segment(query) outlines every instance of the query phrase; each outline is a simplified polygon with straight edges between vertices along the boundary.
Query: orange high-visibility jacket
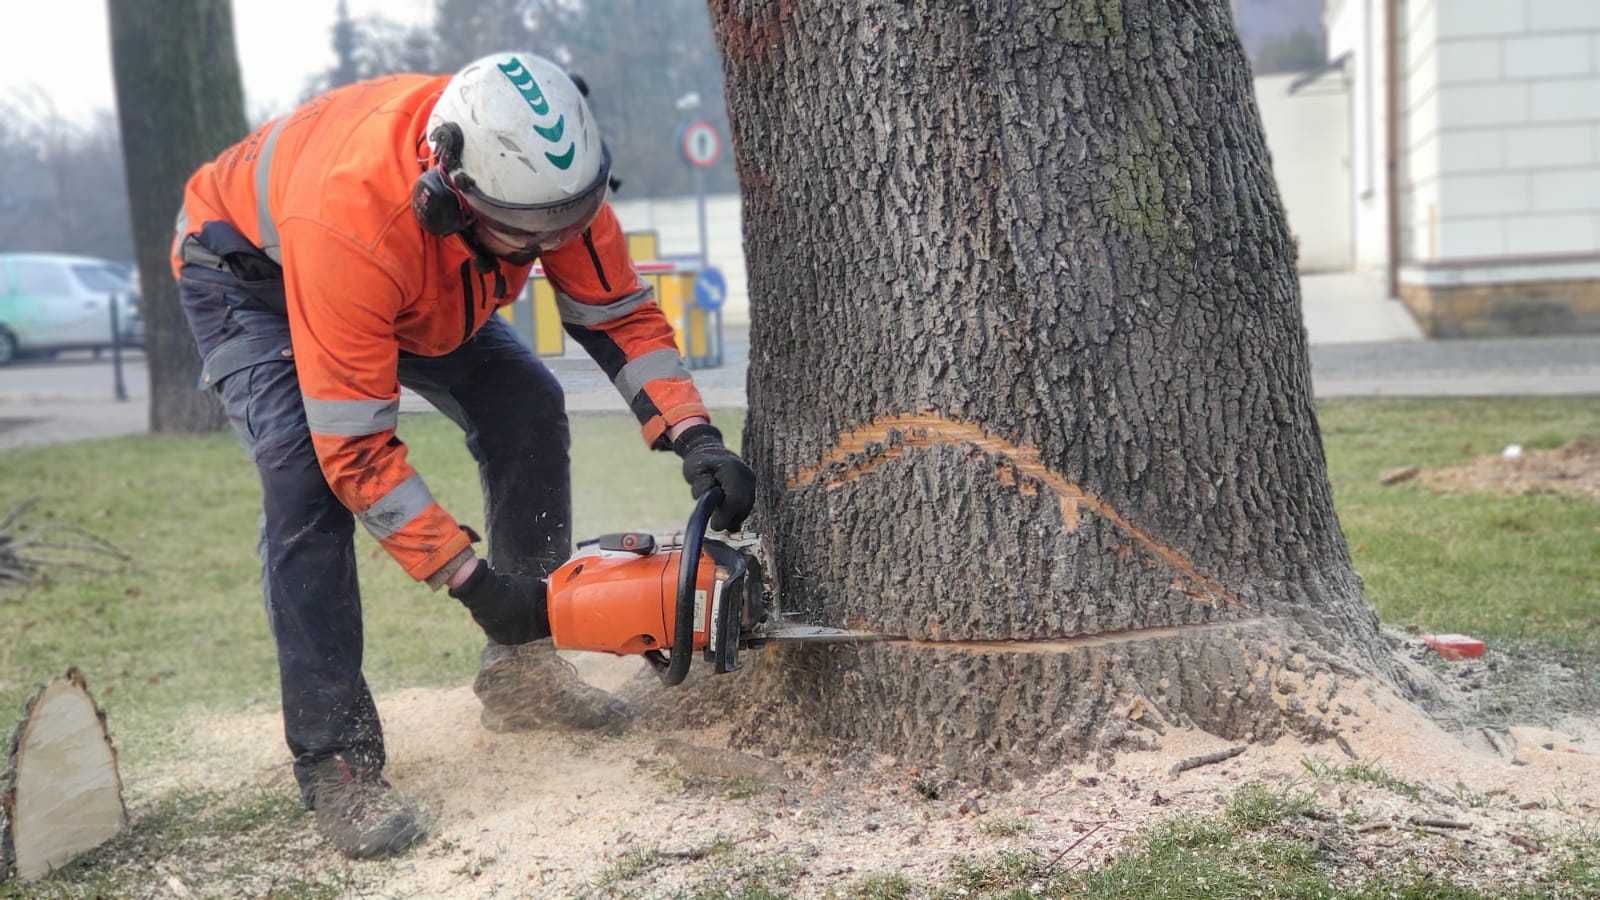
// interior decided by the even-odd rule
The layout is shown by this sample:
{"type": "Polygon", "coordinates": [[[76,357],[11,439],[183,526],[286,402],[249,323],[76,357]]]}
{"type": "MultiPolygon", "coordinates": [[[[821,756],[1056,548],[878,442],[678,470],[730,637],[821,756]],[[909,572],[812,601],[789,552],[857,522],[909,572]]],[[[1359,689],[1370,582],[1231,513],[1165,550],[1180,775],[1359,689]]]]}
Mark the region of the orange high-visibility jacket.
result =
{"type": "MultiPolygon", "coordinates": [[[[406,447],[394,436],[399,402],[397,354],[443,355],[459,347],[501,306],[511,303],[525,285],[531,267],[500,264],[506,294],[496,298],[493,273],[477,273],[463,241],[424,233],[410,210],[410,188],[426,164],[425,123],[448,78],[405,74],[364,82],[329,92],[261,128],[199,169],[188,182],[174,246],[174,271],[180,270],[186,247],[207,222],[225,221],[282,265],[293,354],[315,452],[332,490],[414,579],[427,580],[469,546],[466,532],[437,504],[406,458],[406,447]]],[[[606,205],[583,237],[541,257],[566,328],[604,368],[637,416],[647,444],[664,448],[670,426],[707,411],[678,355],[671,327],[632,266],[616,216],[606,205]]]]}

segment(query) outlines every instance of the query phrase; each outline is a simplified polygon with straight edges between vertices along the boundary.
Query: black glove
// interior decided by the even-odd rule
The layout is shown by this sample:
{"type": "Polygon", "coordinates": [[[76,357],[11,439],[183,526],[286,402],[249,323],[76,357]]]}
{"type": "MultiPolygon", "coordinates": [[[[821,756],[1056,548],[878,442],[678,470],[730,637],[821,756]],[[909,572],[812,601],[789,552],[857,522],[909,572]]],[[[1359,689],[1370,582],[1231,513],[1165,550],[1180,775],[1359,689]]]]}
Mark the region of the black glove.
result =
{"type": "Polygon", "coordinates": [[[725,498],[709,522],[712,529],[732,532],[741,525],[752,509],[755,497],[755,475],[742,459],[724,446],[720,431],[706,423],[688,428],[673,441],[673,449],[683,460],[683,473],[694,498],[698,499],[714,486],[722,489],[725,498]]]}
{"type": "Polygon", "coordinates": [[[546,584],[538,578],[495,572],[487,561],[480,560],[474,570],[462,584],[449,590],[449,594],[465,606],[490,640],[505,645],[521,644],[550,636],[546,603],[546,584]]]}

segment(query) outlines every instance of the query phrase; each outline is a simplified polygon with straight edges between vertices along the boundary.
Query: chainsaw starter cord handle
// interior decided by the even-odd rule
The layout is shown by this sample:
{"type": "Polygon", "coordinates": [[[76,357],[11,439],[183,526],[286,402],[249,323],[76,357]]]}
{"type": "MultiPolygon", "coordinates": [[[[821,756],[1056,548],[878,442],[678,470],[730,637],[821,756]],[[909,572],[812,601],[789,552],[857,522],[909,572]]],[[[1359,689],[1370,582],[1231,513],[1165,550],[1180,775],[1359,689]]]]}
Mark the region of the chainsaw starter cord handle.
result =
{"type": "Polygon", "coordinates": [[[686,679],[693,657],[694,605],[696,580],[704,535],[711,515],[722,503],[724,496],[721,488],[711,487],[698,499],[687,523],[679,559],[678,580],[675,609],[673,644],[670,650],[669,664],[665,670],[657,670],[661,680],[668,686],[678,685],[686,679]]]}

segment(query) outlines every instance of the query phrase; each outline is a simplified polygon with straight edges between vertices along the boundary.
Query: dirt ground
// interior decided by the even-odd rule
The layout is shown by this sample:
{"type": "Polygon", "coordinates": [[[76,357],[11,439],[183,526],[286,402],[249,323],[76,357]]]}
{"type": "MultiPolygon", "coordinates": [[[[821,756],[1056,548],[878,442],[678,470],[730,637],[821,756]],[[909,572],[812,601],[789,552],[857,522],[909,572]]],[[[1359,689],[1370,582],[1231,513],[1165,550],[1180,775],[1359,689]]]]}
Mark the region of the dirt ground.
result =
{"type": "MultiPolygon", "coordinates": [[[[1244,783],[1310,793],[1323,813],[1296,822],[1339,867],[1339,878],[1356,881],[1407,863],[1450,874],[1467,884],[1496,885],[1531,876],[1553,836],[1571,832],[1575,823],[1600,821],[1600,721],[1558,709],[1535,726],[1500,727],[1459,720],[1454,734],[1383,689],[1367,684],[1348,687],[1336,701],[1348,748],[1287,739],[1250,747],[1234,759],[1172,775],[1174,762],[1230,746],[1203,732],[1168,731],[1155,751],[1121,755],[1108,771],[1087,765],[1061,769],[1003,791],[972,788],[874,756],[753,758],[726,750],[726,732],[636,733],[613,739],[556,731],[496,735],[478,725],[478,704],[468,688],[403,690],[378,700],[390,746],[390,778],[432,811],[432,837],[398,862],[352,864],[319,847],[303,864],[323,871],[340,866],[377,896],[665,896],[704,884],[734,866],[789,866],[788,891],[804,897],[839,891],[873,873],[898,872],[913,880],[938,881],[954,859],[1029,848],[1068,871],[1102,864],[1144,827],[1176,813],[1214,813],[1244,783]],[[1348,776],[1359,760],[1364,777],[1348,776]]],[[[277,715],[232,716],[198,724],[190,758],[148,784],[226,787],[243,772],[252,784],[292,789],[277,715]]],[[[635,673],[634,662],[573,656],[588,680],[614,690],[635,673]]],[[[1474,679],[1455,679],[1443,700],[1464,703],[1474,679]]]]}
{"type": "Polygon", "coordinates": [[[1502,454],[1484,456],[1459,465],[1421,471],[1420,477],[1424,484],[1438,491],[1494,493],[1507,495],[1560,494],[1600,501],[1600,436],[1585,436],[1551,450],[1523,450],[1520,456],[1508,458],[1502,454]]]}

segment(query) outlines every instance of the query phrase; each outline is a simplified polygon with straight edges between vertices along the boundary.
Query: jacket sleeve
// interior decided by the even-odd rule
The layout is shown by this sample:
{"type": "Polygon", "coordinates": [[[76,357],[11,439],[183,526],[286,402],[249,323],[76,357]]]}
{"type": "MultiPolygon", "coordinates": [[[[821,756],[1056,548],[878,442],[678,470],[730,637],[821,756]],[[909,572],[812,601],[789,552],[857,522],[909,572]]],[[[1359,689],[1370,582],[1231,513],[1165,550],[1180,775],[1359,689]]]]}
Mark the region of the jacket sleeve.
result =
{"type": "Polygon", "coordinates": [[[325,479],[333,492],[412,578],[429,582],[469,546],[467,534],[433,498],[422,478],[407,461],[407,448],[395,435],[399,403],[398,356],[395,321],[403,295],[398,283],[361,248],[317,224],[300,219],[285,224],[282,237],[287,308],[294,357],[312,443],[325,479]]]}
{"type": "Polygon", "coordinates": [[[682,420],[696,416],[709,417],[699,393],[679,355],[672,328],[654,299],[653,288],[641,282],[628,256],[625,238],[610,206],[606,204],[584,235],[541,257],[546,278],[551,282],[564,328],[603,369],[639,421],[645,442],[654,449],[668,449],[668,429],[682,420]]]}

